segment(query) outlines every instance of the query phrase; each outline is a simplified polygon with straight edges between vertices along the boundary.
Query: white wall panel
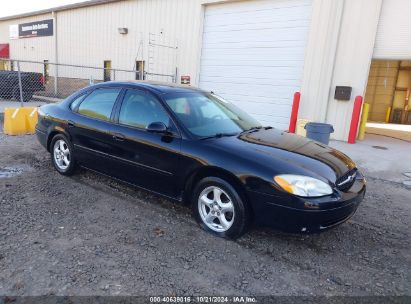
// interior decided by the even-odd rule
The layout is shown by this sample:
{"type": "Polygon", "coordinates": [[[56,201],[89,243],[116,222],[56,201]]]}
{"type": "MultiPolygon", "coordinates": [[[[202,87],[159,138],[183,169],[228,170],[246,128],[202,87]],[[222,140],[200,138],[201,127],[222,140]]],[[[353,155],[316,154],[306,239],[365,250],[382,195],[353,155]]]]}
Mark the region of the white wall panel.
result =
{"type": "Polygon", "coordinates": [[[306,119],[316,122],[325,122],[326,118],[332,77],[334,69],[335,58],[337,49],[342,17],[344,9],[344,4],[345,0],[313,0],[313,13],[305,60],[303,81],[302,82],[300,107],[298,115],[300,119],[306,119]]]}
{"type": "Polygon", "coordinates": [[[333,124],[335,132],[331,137],[341,140],[347,140],[349,131],[353,107],[355,96],[359,95],[364,96],[370,67],[378,21],[381,7],[381,0],[370,1],[368,0],[346,0],[344,10],[336,55],[334,68],[329,97],[326,122],[333,124]],[[350,101],[339,101],[334,99],[335,86],[352,86],[352,95],[350,101]]]}

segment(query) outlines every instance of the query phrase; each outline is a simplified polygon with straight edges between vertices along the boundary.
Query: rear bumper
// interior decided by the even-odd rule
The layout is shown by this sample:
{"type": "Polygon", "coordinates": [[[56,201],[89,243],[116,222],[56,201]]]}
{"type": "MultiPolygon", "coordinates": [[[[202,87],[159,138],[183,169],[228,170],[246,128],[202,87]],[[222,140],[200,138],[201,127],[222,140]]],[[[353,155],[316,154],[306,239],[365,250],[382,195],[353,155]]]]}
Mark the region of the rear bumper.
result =
{"type": "Polygon", "coordinates": [[[356,211],[366,192],[365,180],[363,179],[357,179],[352,188],[352,192],[342,193],[328,197],[314,198],[304,198],[288,195],[290,198],[285,203],[284,196],[275,196],[254,192],[248,194],[252,202],[255,218],[255,222],[260,225],[275,227],[285,231],[294,232],[312,233],[319,232],[332,228],[348,220],[356,211]]]}

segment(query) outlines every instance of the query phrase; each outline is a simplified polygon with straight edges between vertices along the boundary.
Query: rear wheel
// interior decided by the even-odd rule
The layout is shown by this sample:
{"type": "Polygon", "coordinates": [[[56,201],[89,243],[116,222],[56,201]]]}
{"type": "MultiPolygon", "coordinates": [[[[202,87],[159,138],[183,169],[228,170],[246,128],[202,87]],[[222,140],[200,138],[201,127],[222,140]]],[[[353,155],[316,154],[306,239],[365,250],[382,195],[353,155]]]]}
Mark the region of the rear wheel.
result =
{"type": "Polygon", "coordinates": [[[75,169],[75,161],[72,146],[68,139],[62,134],[57,134],[59,135],[54,136],[51,145],[51,157],[53,165],[58,172],[63,175],[67,175],[68,176],[73,174],[75,169]]]}
{"type": "Polygon", "coordinates": [[[220,237],[235,239],[239,237],[246,231],[249,220],[249,216],[246,203],[235,188],[230,184],[224,180],[214,177],[208,177],[200,181],[193,192],[192,207],[193,215],[202,228],[207,231],[220,237]]]}

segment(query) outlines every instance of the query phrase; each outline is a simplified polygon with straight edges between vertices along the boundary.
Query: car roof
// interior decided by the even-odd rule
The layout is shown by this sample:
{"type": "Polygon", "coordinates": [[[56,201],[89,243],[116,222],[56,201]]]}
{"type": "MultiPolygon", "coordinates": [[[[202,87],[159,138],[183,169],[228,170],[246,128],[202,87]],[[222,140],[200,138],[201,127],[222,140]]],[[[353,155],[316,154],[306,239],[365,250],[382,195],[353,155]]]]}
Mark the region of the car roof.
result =
{"type": "Polygon", "coordinates": [[[149,81],[110,81],[108,82],[100,83],[95,85],[94,87],[102,87],[121,86],[130,87],[143,88],[154,92],[158,94],[176,93],[203,92],[207,92],[198,88],[185,85],[180,85],[172,83],[161,82],[149,81]]]}

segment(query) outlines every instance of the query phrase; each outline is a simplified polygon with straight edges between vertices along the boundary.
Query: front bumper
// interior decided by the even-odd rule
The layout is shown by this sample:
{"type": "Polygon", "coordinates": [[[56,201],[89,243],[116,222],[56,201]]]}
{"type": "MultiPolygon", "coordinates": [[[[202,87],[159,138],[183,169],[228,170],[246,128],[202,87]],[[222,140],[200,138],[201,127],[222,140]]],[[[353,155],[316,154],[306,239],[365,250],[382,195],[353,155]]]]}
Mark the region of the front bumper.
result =
{"type": "Polygon", "coordinates": [[[314,233],[326,230],[336,226],[348,220],[356,211],[366,192],[365,180],[362,176],[356,179],[352,187],[346,192],[337,192],[332,195],[318,198],[305,198],[299,197],[289,194],[282,193],[277,196],[251,191],[248,194],[253,207],[255,222],[260,225],[275,227],[285,231],[294,232],[314,233]]]}

